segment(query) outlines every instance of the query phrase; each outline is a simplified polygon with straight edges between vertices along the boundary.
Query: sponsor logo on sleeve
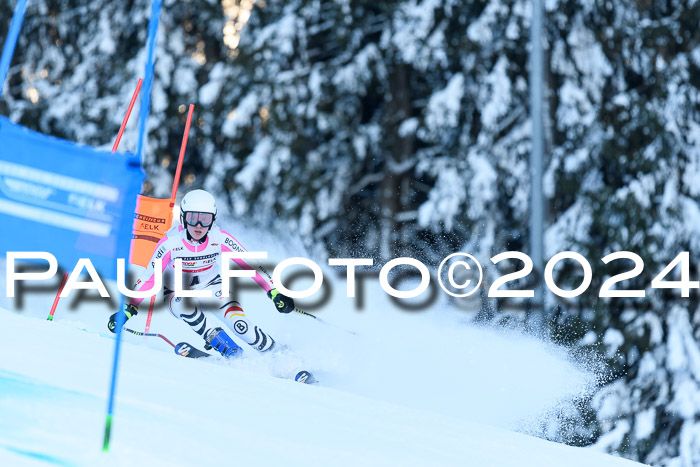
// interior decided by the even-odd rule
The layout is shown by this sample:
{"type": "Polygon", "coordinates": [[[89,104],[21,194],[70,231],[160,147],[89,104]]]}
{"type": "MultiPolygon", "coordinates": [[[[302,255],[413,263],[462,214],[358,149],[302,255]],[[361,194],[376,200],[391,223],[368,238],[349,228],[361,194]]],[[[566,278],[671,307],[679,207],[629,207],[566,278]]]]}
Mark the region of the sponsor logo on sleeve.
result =
{"type": "Polygon", "coordinates": [[[234,241],[234,240],[229,237],[226,237],[224,241],[225,245],[226,245],[234,251],[241,252],[245,251],[234,241]]]}

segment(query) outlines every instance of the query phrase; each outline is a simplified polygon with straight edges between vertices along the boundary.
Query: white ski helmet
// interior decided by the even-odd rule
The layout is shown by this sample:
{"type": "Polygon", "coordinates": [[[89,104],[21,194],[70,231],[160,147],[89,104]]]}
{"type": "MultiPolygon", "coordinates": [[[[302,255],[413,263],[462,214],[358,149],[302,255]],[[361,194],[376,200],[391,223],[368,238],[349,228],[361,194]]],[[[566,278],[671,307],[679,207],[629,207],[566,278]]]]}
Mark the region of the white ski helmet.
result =
{"type": "Polygon", "coordinates": [[[180,217],[182,225],[186,227],[185,222],[185,212],[201,212],[213,214],[215,220],[216,218],[217,210],[215,198],[208,192],[204,190],[198,189],[189,192],[184,196],[180,204],[180,217]]]}

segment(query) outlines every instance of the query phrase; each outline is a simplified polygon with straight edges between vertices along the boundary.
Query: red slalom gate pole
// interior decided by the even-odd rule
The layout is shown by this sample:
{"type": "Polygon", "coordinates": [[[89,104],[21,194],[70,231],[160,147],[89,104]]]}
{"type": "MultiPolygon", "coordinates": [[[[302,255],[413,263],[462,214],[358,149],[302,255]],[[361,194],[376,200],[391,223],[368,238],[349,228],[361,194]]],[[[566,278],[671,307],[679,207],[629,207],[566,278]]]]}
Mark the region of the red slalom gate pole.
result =
{"type": "Polygon", "coordinates": [[[186,148],[192,117],[193,115],[194,105],[190,103],[189,107],[186,125],[180,150],[176,172],[174,180],[173,188],[170,201],[170,207],[173,208],[175,201],[181,173],[182,165],[186,148]]]}
{"type": "MultiPolygon", "coordinates": [[[[143,81],[143,79],[139,78],[136,88],[133,94],[125,116],[123,120],[115,142],[112,148],[112,153],[116,153],[127,123],[135,103],[143,81]]],[[[52,321],[60,298],[60,295],[67,281],[69,274],[65,272],[61,284],[55,298],[47,320],[52,321]]]]}
{"type": "Polygon", "coordinates": [[[150,329],[150,325],[152,317],[154,306],[155,300],[155,296],[154,294],[151,298],[146,323],[144,333],[148,333],[150,329]]]}
{"type": "Polygon", "coordinates": [[[112,148],[112,153],[116,152],[123,134],[132,110],[134,106],[142,84],[144,79],[139,78],[136,89],[133,94],[125,116],[122,123],[116,139],[114,144],[112,148]]]}
{"type": "MultiPolygon", "coordinates": [[[[183,162],[190,128],[195,105],[190,104],[186,121],[186,125],[180,150],[176,172],[174,179],[173,188],[170,200],[170,208],[174,207],[183,162]]],[[[152,296],[146,321],[145,332],[149,332],[154,306],[155,296],[152,296]]]]}
{"type": "Polygon", "coordinates": [[[58,304],[60,297],[60,295],[67,281],[69,274],[68,272],[65,272],[63,276],[62,281],[59,288],[53,303],[49,314],[47,318],[48,321],[52,321],[54,317],[54,314],[58,304]]]}

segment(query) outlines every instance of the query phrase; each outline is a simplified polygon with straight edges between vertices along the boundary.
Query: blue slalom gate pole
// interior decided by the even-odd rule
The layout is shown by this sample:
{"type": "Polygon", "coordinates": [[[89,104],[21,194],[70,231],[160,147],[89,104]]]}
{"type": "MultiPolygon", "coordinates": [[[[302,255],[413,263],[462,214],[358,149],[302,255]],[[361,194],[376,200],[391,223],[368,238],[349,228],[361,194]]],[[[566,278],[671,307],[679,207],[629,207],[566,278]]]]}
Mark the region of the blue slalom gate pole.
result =
{"type": "Polygon", "coordinates": [[[0,59],[0,98],[2,95],[2,91],[12,59],[23,20],[26,10],[27,0],[19,0],[15,8],[12,20],[0,59]]]}
{"type": "MultiPolygon", "coordinates": [[[[115,393],[118,373],[118,366],[120,353],[122,329],[125,323],[125,314],[117,312],[116,329],[116,342],[115,346],[112,371],[109,398],[105,426],[103,446],[103,451],[107,452],[109,450],[111,435],[111,431],[113,415],[115,393]]],[[[119,311],[123,310],[124,304],[124,296],[121,297],[119,311]]]]}
{"type": "Polygon", "coordinates": [[[151,15],[149,22],[147,45],[147,59],[145,69],[143,91],[141,97],[141,104],[138,125],[138,139],[137,143],[136,154],[141,161],[142,159],[142,154],[146,136],[146,124],[150,108],[151,91],[154,72],[154,57],[157,38],[157,33],[159,22],[159,16],[162,3],[162,0],[153,0],[151,15]]]}
{"type": "MultiPolygon", "coordinates": [[[[161,6],[163,0],[152,0],[151,16],[149,20],[147,46],[147,57],[145,74],[138,126],[138,140],[136,154],[141,161],[144,141],[146,136],[146,122],[150,107],[150,100],[154,69],[154,57],[161,6]]],[[[111,380],[103,444],[103,451],[107,452],[109,450],[113,417],[114,403],[120,353],[122,329],[125,322],[125,317],[124,313],[118,313],[116,324],[116,339],[111,380]]],[[[122,295],[119,311],[123,310],[124,299],[122,295]]]]}

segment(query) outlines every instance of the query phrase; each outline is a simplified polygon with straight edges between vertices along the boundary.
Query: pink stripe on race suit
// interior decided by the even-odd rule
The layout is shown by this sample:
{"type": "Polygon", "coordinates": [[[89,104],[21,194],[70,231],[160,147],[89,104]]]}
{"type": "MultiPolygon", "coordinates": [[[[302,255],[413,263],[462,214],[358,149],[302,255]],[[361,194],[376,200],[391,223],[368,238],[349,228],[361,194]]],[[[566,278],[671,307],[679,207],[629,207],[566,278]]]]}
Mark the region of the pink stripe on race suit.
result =
{"type": "MultiPolygon", "coordinates": [[[[155,271],[150,277],[137,291],[151,290],[153,288],[155,271]]],[[[171,253],[172,252],[168,251],[163,258],[162,265],[162,269],[159,274],[162,274],[166,267],[170,264],[171,258],[171,253]]],[[[143,298],[131,298],[130,303],[138,307],[143,300],[143,298]]],[[[167,237],[163,238],[156,247],[156,251],[160,245],[167,237]]]]}

